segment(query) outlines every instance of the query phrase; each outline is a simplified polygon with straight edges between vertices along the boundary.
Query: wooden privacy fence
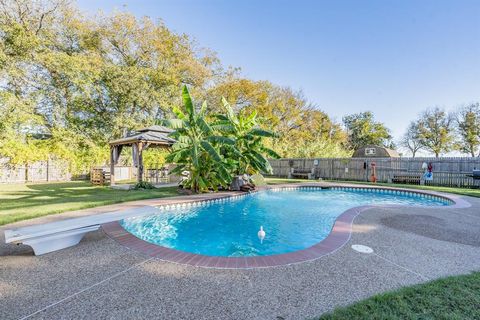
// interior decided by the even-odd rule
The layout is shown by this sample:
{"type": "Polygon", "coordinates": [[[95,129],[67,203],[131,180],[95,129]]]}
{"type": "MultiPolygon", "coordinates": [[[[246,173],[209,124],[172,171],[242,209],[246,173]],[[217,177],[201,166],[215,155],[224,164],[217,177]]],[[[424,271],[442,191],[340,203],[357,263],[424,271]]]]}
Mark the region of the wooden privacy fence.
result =
{"type": "Polygon", "coordinates": [[[396,178],[404,176],[422,176],[424,172],[422,168],[423,163],[431,163],[433,167],[433,180],[423,182],[427,185],[449,186],[456,187],[479,187],[480,180],[475,180],[468,176],[472,174],[473,169],[480,169],[480,158],[455,157],[443,158],[405,158],[343,158],[295,159],[283,159],[269,160],[272,167],[274,176],[283,177],[288,177],[289,173],[297,171],[304,172],[312,172],[312,176],[317,179],[363,181],[369,181],[369,178],[372,173],[372,168],[371,164],[375,162],[377,182],[392,182],[396,178]]]}

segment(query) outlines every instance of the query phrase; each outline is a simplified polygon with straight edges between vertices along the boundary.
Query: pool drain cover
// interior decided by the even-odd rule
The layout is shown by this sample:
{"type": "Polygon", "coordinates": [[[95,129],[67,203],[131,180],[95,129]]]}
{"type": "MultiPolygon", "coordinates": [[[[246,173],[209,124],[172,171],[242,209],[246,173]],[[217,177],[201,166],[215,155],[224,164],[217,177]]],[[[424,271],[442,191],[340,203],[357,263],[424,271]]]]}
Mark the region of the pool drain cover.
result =
{"type": "Polygon", "coordinates": [[[368,254],[373,253],[373,249],[369,247],[364,245],[355,244],[351,246],[352,249],[356,251],[361,253],[365,253],[368,254]]]}

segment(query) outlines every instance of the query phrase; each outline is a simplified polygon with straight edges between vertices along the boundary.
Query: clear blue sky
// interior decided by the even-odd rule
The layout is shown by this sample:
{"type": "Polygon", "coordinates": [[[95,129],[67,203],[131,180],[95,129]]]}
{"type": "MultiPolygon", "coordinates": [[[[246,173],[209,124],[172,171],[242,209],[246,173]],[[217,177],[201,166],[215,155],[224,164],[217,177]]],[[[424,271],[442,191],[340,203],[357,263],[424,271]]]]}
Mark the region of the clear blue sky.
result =
{"type": "Polygon", "coordinates": [[[112,1],[79,0],[80,9],[93,13],[100,9],[107,13],[115,9],[130,11],[136,15],[162,19],[174,31],[191,35],[202,45],[216,51],[224,64],[241,67],[244,75],[257,80],[261,79],[303,90],[306,97],[338,121],[346,114],[369,110],[374,112],[377,119],[387,124],[397,138],[402,134],[409,121],[414,119],[421,110],[430,106],[440,106],[451,110],[462,104],[480,100],[480,1],[476,0],[416,0],[325,1],[245,0],[240,1],[216,0],[134,0],[112,1]]]}

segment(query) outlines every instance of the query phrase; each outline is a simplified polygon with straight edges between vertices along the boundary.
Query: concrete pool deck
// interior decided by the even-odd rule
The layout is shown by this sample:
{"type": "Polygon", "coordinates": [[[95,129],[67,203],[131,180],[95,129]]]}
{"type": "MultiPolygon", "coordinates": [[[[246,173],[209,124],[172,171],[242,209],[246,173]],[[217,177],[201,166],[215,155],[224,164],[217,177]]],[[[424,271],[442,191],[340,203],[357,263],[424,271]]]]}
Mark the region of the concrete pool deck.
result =
{"type": "MultiPolygon", "coordinates": [[[[41,256],[33,256],[30,247],[9,245],[0,242],[0,319],[20,319],[27,316],[31,319],[116,319],[161,318],[192,319],[287,319],[310,318],[331,310],[337,306],[349,304],[377,293],[449,275],[461,274],[480,269],[480,198],[460,197],[472,204],[471,208],[455,208],[383,207],[366,209],[354,219],[350,241],[338,250],[317,260],[272,268],[231,270],[225,269],[208,269],[165,262],[128,248],[107,237],[103,231],[92,232],[77,246],[41,256]],[[354,243],[372,247],[375,253],[363,254],[350,249],[354,243]]],[[[112,210],[108,208],[99,208],[49,216],[0,227],[2,234],[4,229],[112,210]]],[[[143,202],[116,204],[114,210],[124,207],[142,206],[143,202]]]]}

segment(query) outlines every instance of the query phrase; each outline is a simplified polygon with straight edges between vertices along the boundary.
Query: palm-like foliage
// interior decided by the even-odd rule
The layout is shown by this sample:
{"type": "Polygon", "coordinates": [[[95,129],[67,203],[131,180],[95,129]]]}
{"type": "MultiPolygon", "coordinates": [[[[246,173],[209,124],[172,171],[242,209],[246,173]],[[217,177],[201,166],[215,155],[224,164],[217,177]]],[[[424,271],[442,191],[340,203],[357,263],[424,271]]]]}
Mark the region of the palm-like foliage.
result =
{"type": "Polygon", "coordinates": [[[185,111],[183,111],[178,108],[174,108],[176,119],[169,120],[165,123],[175,130],[171,135],[177,141],[173,146],[173,151],[167,156],[166,161],[178,164],[172,172],[179,174],[185,171],[189,171],[189,178],[183,182],[184,187],[191,189],[196,192],[206,191],[209,189],[217,190],[219,186],[225,187],[229,185],[232,179],[229,166],[231,162],[225,159],[218,151],[220,147],[228,145],[234,145],[234,140],[226,137],[216,136],[213,130],[205,120],[205,115],[207,106],[205,101],[198,112],[195,108],[187,88],[185,85],[182,95],[185,111]]]}
{"type": "Polygon", "coordinates": [[[226,187],[231,183],[233,174],[265,172],[271,172],[270,164],[264,155],[272,157],[279,157],[274,151],[265,147],[262,141],[263,137],[276,137],[272,132],[259,129],[255,112],[247,116],[236,115],[224,98],[223,102],[226,110],[226,115],[215,115],[216,121],[211,125],[205,120],[207,106],[205,101],[200,110],[196,110],[188,90],[185,85],[182,95],[184,106],[184,111],[177,108],[172,109],[177,118],[168,120],[164,124],[175,130],[171,135],[177,141],[173,146],[173,151],[166,157],[166,161],[178,164],[172,173],[180,174],[185,171],[189,172],[189,177],[183,182],[183,186],[196,192],[207,191],[211,189],[216,190],[221,186],[226,187]]]}
{"type": "Polygon", "coordinates": [[[234,139],[235,145],[227,145],[222,148],[226,158],[231,159],[235,159],[236,165],[234,170],[236,174],[249,173],[256,173],[261,172],[270,173],[272,169],[269,162],[264,155],[274,158],[279,158],[279,155],[272,150],[266,147],[263,143],[263,138],[268,137],[277,137],[273,132],[258,128],[257,114],[255,110],[250,115],[236,114],[226,100],[222,98],[223,105],[226,111],[226,115],[220,114],[216,115],[217,121],[212,124],[212,128],[220,132],[225,136],[234,139]]]}

